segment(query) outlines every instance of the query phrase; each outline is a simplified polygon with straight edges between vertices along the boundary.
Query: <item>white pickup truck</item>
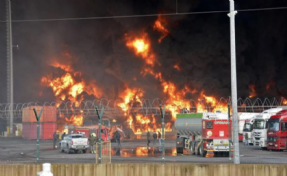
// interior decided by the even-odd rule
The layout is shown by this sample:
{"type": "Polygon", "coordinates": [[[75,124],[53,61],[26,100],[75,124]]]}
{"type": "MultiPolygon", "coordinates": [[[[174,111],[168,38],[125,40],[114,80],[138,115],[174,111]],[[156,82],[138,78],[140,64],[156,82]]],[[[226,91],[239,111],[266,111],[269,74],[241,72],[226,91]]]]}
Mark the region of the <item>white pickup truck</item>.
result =
{"type": "Polygon", "coordinates": [[[65,152],[70,153],[72,152],[77,153],[78,151],[82,151],[83,153],[87,153],[86,152],[89,147],[88,142],[88,138],[87,138],[82,134],[72,134],[65,136],[63,140],[60,141],[59,146],[61,152],[65,152]]]}

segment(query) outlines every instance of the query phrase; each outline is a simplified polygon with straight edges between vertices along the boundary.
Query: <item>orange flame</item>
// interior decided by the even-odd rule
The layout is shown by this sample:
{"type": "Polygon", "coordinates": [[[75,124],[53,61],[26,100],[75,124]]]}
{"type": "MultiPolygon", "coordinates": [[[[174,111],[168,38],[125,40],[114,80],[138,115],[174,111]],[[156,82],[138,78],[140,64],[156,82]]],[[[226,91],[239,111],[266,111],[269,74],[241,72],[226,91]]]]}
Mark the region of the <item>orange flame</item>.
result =
{"type": "Polygon", "coordinates": [[[254,84],[250,84],[252,85],[249,85],[249,87],[251,90],[249,97],[250,98],[252,98],[256,96],[257,94],[255,89],[255,85],[254,84]]]}
{"type": "Polygon", "coordinates": [[[181,70],[178,64],[175,64],[174,67],[176,70],[181,71],[181,70]]]}
{"type": "Polygon", "coordinates": [[[141,36],[143,37],[133,37],[126,35],[126,42],[127,40],[126,46],[130,47],[129,48],[134,50],[136,54],[140,56],[145,60],[146,64],[153,66],[154,66],[155,62],[155,57],[150,48],[150,42],[148,38],[146,33],[145,33],[141,36]]]}
{"type": "MultiPolygon", "coordinates": [[[[61,101],[69,100],[73,103],[75,107],[78,107],[84,98],[82,93],[85,92],[89,94],[89,95],[93,95],[97,97],[101,96],[102,92],[96,85],[94,81],[86,83],[82,78],[82,73],[78,71],[74,71],[70,64],[71,63],[62,64],[55,61],[57,59],[53,58],[54,61],[48,65],[58,68],[66,72],[60,76],[45,76],[41,78],[41,85],[52,88],[53,91],[56,98],[56,106],[59,106],[61,101]]],[[[71,123],[80,127],[83,123],[83,115],[74,115],[69,118],[60,116],[61,118],[65,119],[67,123],[71,123]]],[[[72,55],[68,52],[62,52],[62,59],[72,59],[72,55]]]]}
{"type": "Polygon", "coordinates": [[[169,31],[165,28],[163,24],[166,24],[166,20],[165,20],[160,16],[158,16],[158,18],[155,22],[153,26],[153,29],[161,33],[162,33],[162,35],[158,40],[159,43],[161,43],[161,42],[169,33],[169,31]]]}

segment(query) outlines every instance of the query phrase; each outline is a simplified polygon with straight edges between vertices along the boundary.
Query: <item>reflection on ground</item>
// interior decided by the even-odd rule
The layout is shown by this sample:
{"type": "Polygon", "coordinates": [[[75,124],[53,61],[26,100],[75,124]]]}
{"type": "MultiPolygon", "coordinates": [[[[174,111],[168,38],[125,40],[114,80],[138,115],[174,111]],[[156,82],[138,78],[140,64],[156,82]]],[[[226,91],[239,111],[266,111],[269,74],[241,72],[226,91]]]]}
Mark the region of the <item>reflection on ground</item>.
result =
{"type": "MultiPolygon", "coordinates": [[[[114,156],[129,157],[138,157],[155,156],[161,156],[162,154],[162,148],[160,147],[136,147],[135,149],[133,148],[128,148],[114,147],[116,148],[112,148],[111,154],[114,156]]],[[[168,156],[176,156],[176,148],[165,148],[165,155],[168,156]]]]}

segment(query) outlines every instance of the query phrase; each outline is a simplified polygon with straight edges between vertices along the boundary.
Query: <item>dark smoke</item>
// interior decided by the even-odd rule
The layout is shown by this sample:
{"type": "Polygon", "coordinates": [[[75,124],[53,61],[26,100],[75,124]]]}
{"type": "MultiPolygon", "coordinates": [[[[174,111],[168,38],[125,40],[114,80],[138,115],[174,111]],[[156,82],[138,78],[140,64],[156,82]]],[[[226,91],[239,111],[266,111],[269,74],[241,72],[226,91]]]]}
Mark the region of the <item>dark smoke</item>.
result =
{"type": "MultiPolygon", "coordinates": [[[[139,87],[145,90],[145,98],[165,98],[160,83],[152,76],[148,75],[144,77],[139,74],[145,62],[140,58],[136,57],[133,52],[125,46],[124,34],[131,32],[147,32],[151,38],[153,51],[161,65],[156,65],[154,70],[162,73],[164,79],[175,83],[178,89],[182,89],[186,85],[199,91],[196,95],[189,94],[186,98],[196,99],[202,89],[206,94],[218,97],[230,97],[230,64],[229,19],[226,13],[218,13],[216,14],[167,16],[169,34],[160,44],[156,42],[161,34],[153,30],[152,26],[157,17],[124,18],[93,20],[38,22],[29,22],[13,23],[13,43],[19,45],[19,49],[14,51],[14,66],[15,102],[55,101],[52,90],[40,85],[41,77],[53,72],[57,75],[58,71],[48,65],[49,61],[56,56],[61,61],[61,53],[68,50],[74,57],[72,64],[74,69],[83,72],[83,77],[88,81],[96,80],[97,85],[104,90],[104,96],[115,100],[126,87],[139,87]],[[181,72],[173,68],[173,64],[179,64],[181,72]],[[43,92],[43,96],[39,96],[39,92],[43,92]]],[[[286,39],[287,31],[286,20],[287,14],[286,10],[275,10],[273,11],[239,12],[236,18],[237,72],[239,97],[248,97],[250,90],[248,85],[255,84],[258,97],[278,97],[287,95],[287,74],[286,70],[287,62],[287,46],[286,39]],[[266,85],[273,82],[271,88],[266,92],[266,85]]],[[[22,19],[69,18],[77,17],[131,15],[165,13],[175,12],[175,0],[115,1],[68,0],[58,1],[12,0],[13,20],[22,19]]],[[[230,1],[208,0],[178,0],[178,12],[207,11],[228,10],[230,1]]],[[[0,22],[0,57],[1,61],[0,68],[0,102],[6,102],[6,23],[0,22]]],[[[287,6],[287,0],[275,1],[254,1],[241,0],[236,2],[236,9],[242,9],[287,6]]],[[[0,19],[5,21],[5,1],[0,1],[0,19]]]]}

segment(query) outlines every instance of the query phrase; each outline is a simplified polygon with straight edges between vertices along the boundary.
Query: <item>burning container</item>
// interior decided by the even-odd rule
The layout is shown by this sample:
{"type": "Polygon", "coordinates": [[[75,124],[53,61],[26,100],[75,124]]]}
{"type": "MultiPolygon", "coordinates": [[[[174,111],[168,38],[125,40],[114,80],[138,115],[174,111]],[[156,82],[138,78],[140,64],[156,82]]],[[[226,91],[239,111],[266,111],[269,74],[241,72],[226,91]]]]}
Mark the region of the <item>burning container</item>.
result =
{"type": "Polygon", "coordinates": [[[23,123],[27,122],[34,123],[32,122],[37,122],[33,109],[35,108],[38,115],[40,112],[41,108],[43,108],[43,110],[42,114],[40,118],[40,122],[56,122],[57,118],[56,119],[57,110],[55,106],[31,106],[23,108],[22,113],[22,121],[23,123]]]}

